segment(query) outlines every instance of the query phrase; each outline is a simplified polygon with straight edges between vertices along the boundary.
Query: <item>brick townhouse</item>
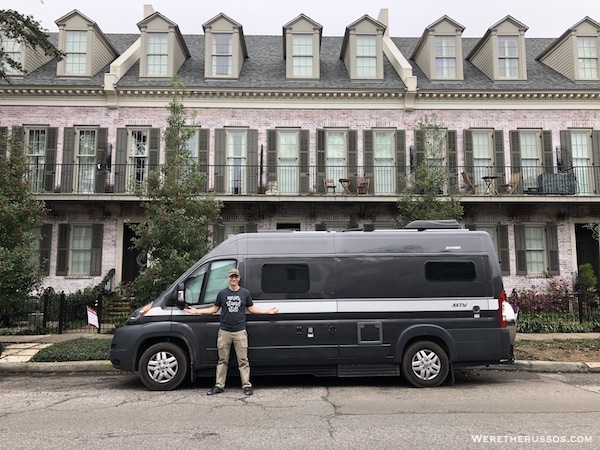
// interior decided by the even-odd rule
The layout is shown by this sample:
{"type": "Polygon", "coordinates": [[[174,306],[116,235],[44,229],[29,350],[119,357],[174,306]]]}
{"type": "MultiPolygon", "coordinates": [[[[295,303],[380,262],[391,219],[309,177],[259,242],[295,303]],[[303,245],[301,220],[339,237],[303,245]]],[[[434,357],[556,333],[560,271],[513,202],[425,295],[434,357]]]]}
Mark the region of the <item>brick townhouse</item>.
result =
{"type": "Polygon", "coordinates": [[[549,275],[571,280],[579,264],[590,262],[598,274],[598,243],[584,225],[599,218],[600,186],[600,24],[589,17],[557,33],[557,38],[526,38],[527,26],[509,15],[491,26],[481,38],[462,38],[465,27],[446,15],[426,27],[420,37],[398,37],[403,31],[388,29],[388,10],[381,10],[377,19],[365,15],[341,30],[324,30],[317,20],[301,14],[282,25],[281,36],[245,36],[242,24],[224,14],[209,19],[193,34],[183,34],[175,21],[146,6],[136,34],[105,34],[94,20],[75,10],[56,20],[58,30],[50,36],[67,57],[59,62],[42,57],[41,53],[3,37],[3,49],[21,61],[27,73],[10,72],[11,83],[0,83],[0,133],[21,133],[30,163],[30,186],[38,198],[44,200],[50,210],[41,229],[40,258],[47,285],[68,292],[98,283],[110,269],[116,269],[116,282],[131,280],[146,266],[145,257],[128,248],[132,235],[129,225],[144,219],[134,191],[166,158],[161,134],[166,127],[171,79],[176,73],[188,91],[183,103],[195,116],[196,131],[188,146],[207,173],[207,193],[223,200],[222,221],[212,227],[215,244],[235,233],[284,229],[340,231],[358,226],[368,230],[394,227],[398,196],[408,188],[416,167],[426,161],[443,166],[449,177],[441,197],[456,189],[465,212],[461,225],[488,231],[496,244],[507,289],[544,285],[549,275]],[[440,128],[434,132],[444,143],[443,155],[430,150],[431,135],[418,124],[434,115],[440,128]]]}

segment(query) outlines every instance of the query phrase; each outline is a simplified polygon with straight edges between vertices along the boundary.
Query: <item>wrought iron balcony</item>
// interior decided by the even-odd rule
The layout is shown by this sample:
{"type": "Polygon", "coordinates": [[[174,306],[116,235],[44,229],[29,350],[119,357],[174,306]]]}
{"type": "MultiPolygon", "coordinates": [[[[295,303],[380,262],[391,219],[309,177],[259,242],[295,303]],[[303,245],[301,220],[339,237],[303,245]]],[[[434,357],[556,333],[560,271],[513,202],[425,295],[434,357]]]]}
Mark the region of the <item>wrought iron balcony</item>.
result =
{"type": "MultiPolygon", "coordinates": [[[[388,197],[396,197],[407,190],[418,194],[419,170],[400,170],[395,166],[280,166],[269,172],[266,167],[241,165],[210,165],[202,168],[205,178],[205,193],[223,196],[244,196],[265,195],[288,196],[337,196],[344,195],[388,197]]],[[[442,174],[443,181],[440,185],[439,195],[454,193],[468,201],[468,197],[484,195],[512,196],[535,195],[597,195],[600,184],[600,168],[594,166],[572,167],[560,171],[556,168],[523,165],[518,167],[434,167],[430,169],[442,174]]],[[[109,194],[136,195],[146,184],[150,170],[157,170],[161,167],[139,164],[113,164],[109,166],[77,164],[31,164],[28,179],[32,192],[43,194],[109,194]]]]}

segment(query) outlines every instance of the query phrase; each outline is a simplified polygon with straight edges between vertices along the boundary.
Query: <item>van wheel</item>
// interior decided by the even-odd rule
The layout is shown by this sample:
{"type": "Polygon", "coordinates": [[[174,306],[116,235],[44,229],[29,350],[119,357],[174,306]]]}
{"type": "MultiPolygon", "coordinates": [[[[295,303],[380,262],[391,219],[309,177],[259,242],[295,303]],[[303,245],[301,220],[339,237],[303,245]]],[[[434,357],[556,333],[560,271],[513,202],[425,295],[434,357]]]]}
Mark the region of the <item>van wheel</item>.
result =
{"type": "Polygon", "coordinates": [[[402,371],[405,378],[413,385],[417,387],[436,387],[443,383],[447,376],[449,371],[449,363],[447,353],[437,344],[430,341],[418,341],[409,346],[404,355],[402,362],[402,371]]]}
{"type": "Polygon", "coordinates": [[[187,357],[180,347],[172,343],[160,343],[150,346],[142,355],[138,367],[141,380],[148,389],[156,391],[166,391],[175,389],[181,384],[185,377],[187,372],[187,357]]]}

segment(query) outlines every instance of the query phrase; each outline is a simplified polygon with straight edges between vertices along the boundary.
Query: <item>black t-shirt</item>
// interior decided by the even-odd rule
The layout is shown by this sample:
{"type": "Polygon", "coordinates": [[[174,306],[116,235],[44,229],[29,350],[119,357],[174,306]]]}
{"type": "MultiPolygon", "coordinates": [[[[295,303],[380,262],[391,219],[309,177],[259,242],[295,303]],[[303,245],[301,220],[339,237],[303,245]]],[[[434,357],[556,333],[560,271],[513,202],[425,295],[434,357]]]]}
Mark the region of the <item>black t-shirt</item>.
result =
{"type": "Polygon", "coordinates": [[[238,291],[232,291],[227,287],[219,292],[215,302],[215,306],[221,307],[220,324],[220,328],[226,331],[233,332],[244,330],[246,325],[246,308],[254,305],[250,292],[241,286],[238,291]]]}

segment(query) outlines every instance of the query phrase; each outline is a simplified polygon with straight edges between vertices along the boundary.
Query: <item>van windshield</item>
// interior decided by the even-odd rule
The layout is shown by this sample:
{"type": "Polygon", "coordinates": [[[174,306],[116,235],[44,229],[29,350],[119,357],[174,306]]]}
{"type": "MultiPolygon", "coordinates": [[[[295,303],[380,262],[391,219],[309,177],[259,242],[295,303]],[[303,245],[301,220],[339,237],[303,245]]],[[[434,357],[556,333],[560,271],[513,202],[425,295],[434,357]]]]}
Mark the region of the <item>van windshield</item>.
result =
{"type": "Polygon", "coordinates": [[[195,305],[196,304],[205,304],[214,303],[219,291],[228,286],[227,275],[229,270],[237,266],[237,260],[223,260],[221,261],[214,261],[204,264],[189,277],[185,282],[185,300],[187,304],[195,305]]]}

